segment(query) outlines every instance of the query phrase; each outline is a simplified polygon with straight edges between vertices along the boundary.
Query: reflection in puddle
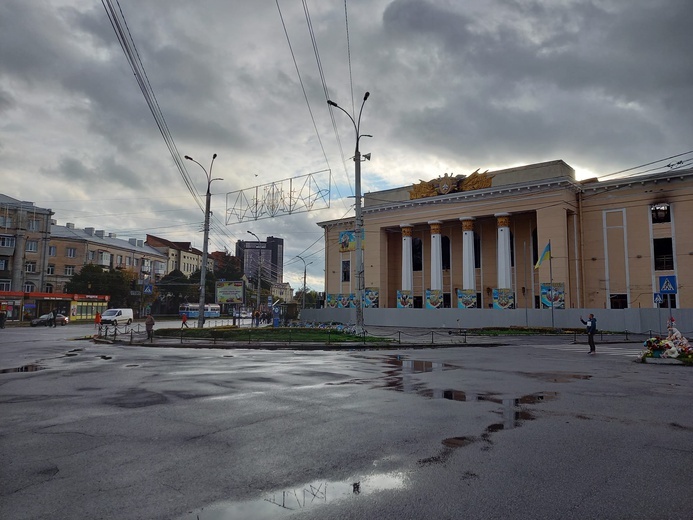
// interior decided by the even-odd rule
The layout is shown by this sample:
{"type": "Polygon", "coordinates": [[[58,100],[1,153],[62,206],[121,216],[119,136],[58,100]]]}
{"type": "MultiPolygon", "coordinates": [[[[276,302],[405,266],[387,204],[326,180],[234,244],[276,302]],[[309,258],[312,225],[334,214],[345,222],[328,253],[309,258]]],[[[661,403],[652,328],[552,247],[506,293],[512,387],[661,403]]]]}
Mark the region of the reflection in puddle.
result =
{"type": "Polygon", "coordinates": [[[34,372],[42,370],[46,368],[36,364],[31,364],[15,368],[5,369],[0,369],[0,373],[7,373],[28,372],[34,372]]]}
{"type": "Polygon", "coordinates": [[[229,502],[221,502],[189,512],[180,519],[219,520],[237,519],[256,520],[281,517],[302,510],[346,499],[355,499],[360,495],[366,495],[384,490],[401,489],[406,486],[405,473],[383,473],[361,478],[352,479],[346,482],[319,481],[307,484],[294,489],[272,492],[256,500],[229,502]]]}

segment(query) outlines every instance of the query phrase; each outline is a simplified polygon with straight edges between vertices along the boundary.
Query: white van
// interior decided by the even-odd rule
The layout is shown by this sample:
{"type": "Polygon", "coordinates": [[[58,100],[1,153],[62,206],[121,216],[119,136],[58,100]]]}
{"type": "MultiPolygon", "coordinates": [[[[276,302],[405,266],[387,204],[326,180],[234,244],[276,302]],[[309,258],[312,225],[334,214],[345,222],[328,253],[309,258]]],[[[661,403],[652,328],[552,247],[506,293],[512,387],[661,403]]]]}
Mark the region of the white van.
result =
{"type": "Polygon", "coordinates": [[[130,325],[133,320],[133,313],[132,309],[126,308],[112,308],[104,311],[101,317],[101,324],[111,324],[117,326],[118,323],[130,325]]]}

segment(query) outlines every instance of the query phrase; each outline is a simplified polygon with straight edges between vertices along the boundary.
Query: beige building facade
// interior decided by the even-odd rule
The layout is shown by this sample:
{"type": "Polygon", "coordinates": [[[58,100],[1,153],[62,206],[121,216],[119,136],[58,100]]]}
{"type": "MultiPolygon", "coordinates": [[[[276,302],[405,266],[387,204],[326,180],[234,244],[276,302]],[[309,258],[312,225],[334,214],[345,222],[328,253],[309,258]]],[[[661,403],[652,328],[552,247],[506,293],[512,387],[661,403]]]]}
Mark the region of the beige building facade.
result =
{"type": "MultiPolygon", "coordinates": [[[[405,295],[413,308],[538,309],[552,307],[564,309],[612,309],[668,307],[693,308],[693,293],[689,279],[693,270],[693,169],[681,170],[609,180],[576,180],[574,170],[561,160],[463,176],[448,175],[404,187],[364,195],[364,307],[400,308],[405,295]],[[677,284],[676,293],[658,300],[663,280],[677,284]],[[535,266],[550,243],[550,258],[535,266]]],[[[352,218],[319,223],[325,235],[325,286],[329,307],[354,307],[358,303],[352,218]]]]}

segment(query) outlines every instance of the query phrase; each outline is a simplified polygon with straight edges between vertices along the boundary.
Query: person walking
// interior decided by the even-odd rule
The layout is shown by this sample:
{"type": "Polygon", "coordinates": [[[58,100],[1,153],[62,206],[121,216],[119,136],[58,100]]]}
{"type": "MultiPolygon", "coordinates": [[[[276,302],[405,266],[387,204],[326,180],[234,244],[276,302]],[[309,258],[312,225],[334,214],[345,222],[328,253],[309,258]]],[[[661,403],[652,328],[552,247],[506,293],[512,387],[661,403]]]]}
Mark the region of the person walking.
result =
{"type": "Polygon", "coordinates": [[[147,334],[147,339],[152,340],[153,340],[153,330],[155,323],[155,321],[151,314],[148,314],[145,321],[145,326],[147,334]]]}
{"type": "Polygon", "coordinates": [[[590,348],[588,354],[592,355],[596,354],[596,348],[594,340],[594,336],[597,330],[596,325],[597,321],[594,314],[590,313],[586,322],[580,315],[580,320],[586,327],[586,332],[588,336],[588,341],[590,348]]]}
{"type": "Polygon", "coordinates": [[[57,316],[58,314],[57,309],[54,308],[51,312],[50,317],[51,315],[50,321],[49,319],[48,325],[50,328],[51,324],[53,328],[57,327],[57,316]]]}
{"type": "Polygon", "coordinates": [[[0,311],[0,329],[4,329],[5,328],[5,324],[7,317],[7,313],[3,311],[0,311]]]}
{"type": "Polygon", "coordinates": [[[100,330],[101,326],[101,316],[100,312],[97,311],[94,319],[95,329],[100,330]]]}
{"type": "Polygon", "coordinates": [[[183,313],[181,317],[182,320],[181,331],[183,327],[188,328],[187,322],[188,318],[186,313],[183,313]]]}

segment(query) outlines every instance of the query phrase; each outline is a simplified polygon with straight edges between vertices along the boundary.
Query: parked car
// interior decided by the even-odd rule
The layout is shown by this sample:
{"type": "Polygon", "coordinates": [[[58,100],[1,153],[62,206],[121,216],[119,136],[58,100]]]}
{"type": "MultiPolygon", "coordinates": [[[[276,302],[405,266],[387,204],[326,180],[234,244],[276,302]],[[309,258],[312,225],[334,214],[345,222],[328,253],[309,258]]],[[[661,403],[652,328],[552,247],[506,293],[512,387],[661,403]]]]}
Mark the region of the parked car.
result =
{"type": "MultiPolygon", "coordinates": [[[[30,325],[33,327],[40,325],[47,326],[51,318],[51,314],[49,313],[41,316],[37,318],[31,319],[30,325]]],[[[56,324],[60,324],[62,326],[66,325],[69,321],[68,317],[62,314],[57,314],[56,320],[56,324]]]]}

